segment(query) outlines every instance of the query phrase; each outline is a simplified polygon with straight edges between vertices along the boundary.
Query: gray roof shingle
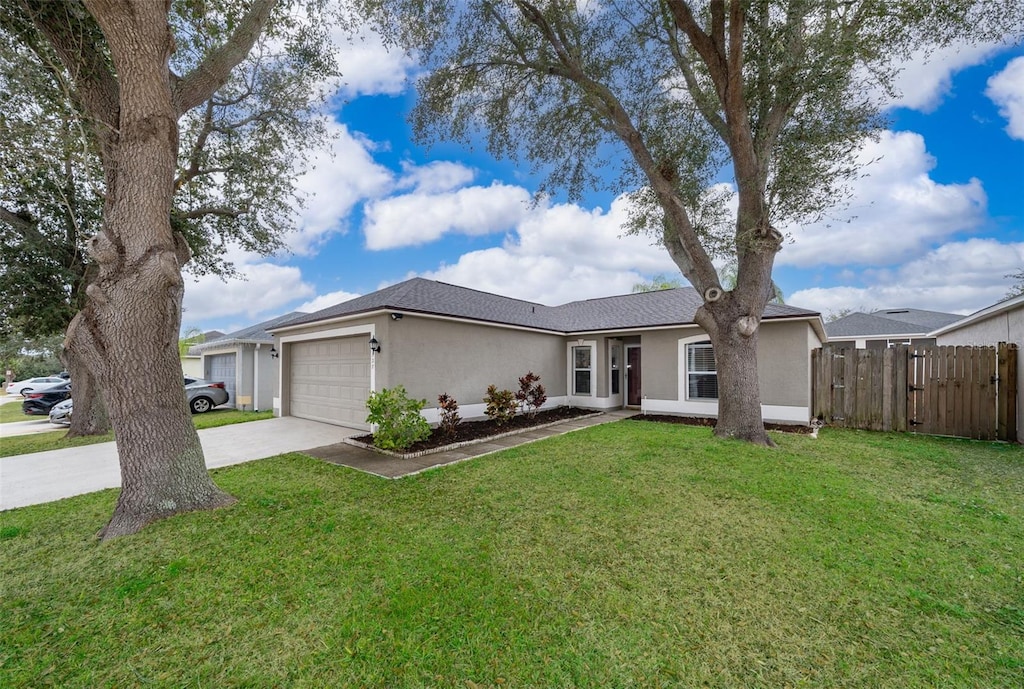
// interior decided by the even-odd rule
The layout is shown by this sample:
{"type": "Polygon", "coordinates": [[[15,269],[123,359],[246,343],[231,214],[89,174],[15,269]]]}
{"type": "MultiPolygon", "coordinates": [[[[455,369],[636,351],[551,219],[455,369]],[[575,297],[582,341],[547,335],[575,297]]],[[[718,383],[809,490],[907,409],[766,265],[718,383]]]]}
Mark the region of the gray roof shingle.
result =
{"type": "Polygon", "coordinates": [[[824,325],[829,339],[858,336],[921,335],[959,320],[962,316],[955,314],[906,308],[880,310],[870,313],[855,312],[824,325]]]}
{"type": "Polygon", "coordinates": [[[307,315],[306,313],[295,311],[233,332],[214,339],[205,341],[190,348],[190,353],[200,353],[205,350],[230,344],[247,343],[273,343],[273,336],[267,331],[273,328],[281,326],[298,317],[307,315]]]}
{"type": "MultiPolygon", "coordinates": [[[[380,310],[388,310],[439,315],[546,330],[560,333],[649,327],[692,323],[696,311],[703,302],[698,293],[690,287],[578,301],[553,307],[421,278],[414,278],[292,320],[286,325],[293,326],[380,310]]],[[[794,307],[770,304],[765,311],[764,318],[812,316],[818,313],[794,307]]]]}

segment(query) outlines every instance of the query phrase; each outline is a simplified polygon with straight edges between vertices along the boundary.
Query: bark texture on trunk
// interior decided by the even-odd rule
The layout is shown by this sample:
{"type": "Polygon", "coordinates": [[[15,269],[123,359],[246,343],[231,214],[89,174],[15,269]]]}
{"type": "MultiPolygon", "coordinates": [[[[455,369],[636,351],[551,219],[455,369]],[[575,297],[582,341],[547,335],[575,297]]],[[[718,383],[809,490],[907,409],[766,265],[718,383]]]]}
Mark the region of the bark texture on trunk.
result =
{"type": "Polygon", "coordinates": [[[719,394],[718,417],[714,432],[717,437],[737,439],[768,447],[775,446],[764,427],[759,386],[757,352],[760,312],[755,315],[730,293],[721,299],[703,306],[697,312],[696,321],[708,332],[715,354],[719,394]]]}
{"type": "Polygon", "coordinates": [[[94,0],[88,3],[108,42],[118,75],[120,98],[116,138],[106,150],[107,193],[103,229],[89,243],[100,273],[87,291],[89,300],[77,328],[82,333],[69,339],[73,349],[99,379],[115,431],[122,478],[122,489],[114,514],[99,536],[109,538],[136,532],[150,522],[173,514],[228,505],[235,500],[216,486],[207,472],[202,448],[186,405],[177,346],[183,289],[180,267],[189,257],[185,243],[171,232],[170,219],[178,143],[177,112],[172,101],[168,65],[174,43],[163,4],[145,0],[135,3],[94,0]]]}
{"type": "Polygon", "coordinates": [[[87,340],[91,336],[83,326],[84,314],[78,313],[68,329],[61,358],[73,382],[72,398],[74,406],[67,438],[85,436],[102,435],[110,431],[111,425],[99,382],[93,374],[85,360],[78,354],[88,346],[87,340]],[[82,343],[73,344],[72,340],[82,338],[82,343]]]}

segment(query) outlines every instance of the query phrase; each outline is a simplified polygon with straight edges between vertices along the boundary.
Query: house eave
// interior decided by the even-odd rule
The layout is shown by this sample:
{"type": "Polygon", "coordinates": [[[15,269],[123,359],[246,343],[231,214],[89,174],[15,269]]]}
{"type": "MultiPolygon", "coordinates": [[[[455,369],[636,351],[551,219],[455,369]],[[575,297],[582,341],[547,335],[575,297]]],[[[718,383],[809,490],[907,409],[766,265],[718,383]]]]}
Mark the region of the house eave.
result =
{"type": "Polygon", "coordinates": [[[936,337],[959,329],[970,325],[974,323],[1011,310],[1019,306],[1024,305],[1024,294],[1022,294],[996,303],[967,316],[960,320],[928,333],[928,337],[936,337]]]}

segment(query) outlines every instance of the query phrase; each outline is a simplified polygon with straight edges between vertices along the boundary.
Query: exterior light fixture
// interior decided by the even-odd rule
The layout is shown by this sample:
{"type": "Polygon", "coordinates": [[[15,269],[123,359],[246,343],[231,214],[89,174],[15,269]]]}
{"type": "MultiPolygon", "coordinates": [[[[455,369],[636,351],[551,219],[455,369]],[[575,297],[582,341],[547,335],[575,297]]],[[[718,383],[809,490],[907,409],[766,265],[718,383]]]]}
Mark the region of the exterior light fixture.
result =
{"type": "Polygon", "coordinates": [[[378,354],[381,350],[381,346],[378,340],[374,337],[369,340],[369,346],[371,351],[378,354]]]}
{"type": "Polygon", "coordinates": [[[277,359],[279,356],[279,354],[274,346],[272,346],[270,350],[270,355],[272,359],[277,359]]]}
{"type": "Polygon", "coordinates": [[[391,315],[392,320],[397,321],[402,319],[403,318],[403,314],[398,312],[392,312],[391,315]]]}

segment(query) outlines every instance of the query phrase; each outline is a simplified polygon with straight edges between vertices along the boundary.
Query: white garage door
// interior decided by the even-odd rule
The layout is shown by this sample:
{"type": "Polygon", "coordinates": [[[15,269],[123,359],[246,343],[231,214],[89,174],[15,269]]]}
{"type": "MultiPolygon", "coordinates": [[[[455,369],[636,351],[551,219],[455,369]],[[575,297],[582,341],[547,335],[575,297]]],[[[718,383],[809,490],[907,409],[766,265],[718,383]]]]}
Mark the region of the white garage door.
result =
{"type": "Polygon", "coordinates": [[[356,336],[294,343],[290,345],[291,374],[290,395],[290,412],[293,416],[364,429],[370,428],[365,421],[367,414],[365,404],[369,394],[370,380],[370,355],[367,336],[356,336]]]}
{"type": "Polygon", "coordinates": [[[206,371],[204,378],[212,382],[223,382],[229,395],[228,405],[234,406],[236,402],[236,355],[233,353],[213,355],[206,357],[206,371]]]}

